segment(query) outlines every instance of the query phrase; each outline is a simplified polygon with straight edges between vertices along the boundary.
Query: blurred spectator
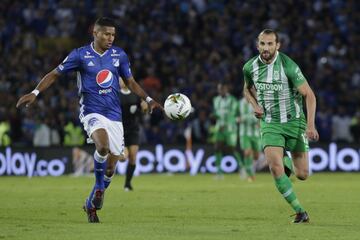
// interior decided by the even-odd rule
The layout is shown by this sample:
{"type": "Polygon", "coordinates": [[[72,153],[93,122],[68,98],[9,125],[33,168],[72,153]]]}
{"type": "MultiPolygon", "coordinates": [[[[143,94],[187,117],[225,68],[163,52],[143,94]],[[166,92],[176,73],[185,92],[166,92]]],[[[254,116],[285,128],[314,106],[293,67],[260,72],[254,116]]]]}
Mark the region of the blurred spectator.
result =
{"type": "Polygon", "coordinates": [[[332,120],[332,141],[345,142],[352,142],[352,137],[350,131],[351,121],[351,117],[348,116],[346,112],[344,107],[340,106],[339,108],[338,106],[337,112],[333,115],[332,120]]]}
{"type": "MultiPolygon", "coordinates": [[[[89,0],[85,1],[67,1],[61,0],[39,1],[2,0],[0,4],[0,89],[1,98],[0,119],[12,113],[10,121],[12,143],[31,146],[35,131],[35,118],[44,120],[45,116],[56,116],[48,122],[59,134],[61,144],[64,139],[64,125],[78,115],[76,88],[76,76],[72,74],[61,78],[52,89],[43,94],[36,105],[29,109],[23,109],[14,114],[14,106],[18,97],[24,93],[32,90],[43,74],[54,68],[64,59],[71,49],[86,43],[91,39],[92,23],[97,17],[104,15],[115,18],[120,24],[117,33],[116,44],[124,48],[129,55],[134,74],[141,84],[159,101],[164,101],[169,94],[180,91],[191,97],[194,108],[203,112],[193,116],[194,127],[204,121],[204,115],[209,116],[216,83],[220,80],[231,82],[233,95],[239,96],[243,85],[242,66],[247,59],[256,53],[255,39],[257,34],[265,27],[272,27],[279,31],[283,52],[292,56],[300,66],[317,96],[319,101],[326,103],[319,111],[317,122],[321,129],[320,140],[339,139],[339,135],[329,136],[332,130],[325,130],[331,121],[332,109],[344,107],[345,111],[354,114],[360,101],[359,44],[359,19],[360,5],[354,0],[278,1],[246,1],[166,0],[150,1],[146,0],[102,1],[89,0]]],[[[159,112],[144,122],[146,136],[149,143],[167,142],[182,142],[183,138],[163,133],[174,132],[180,137],[182,125],[175,125],[176,130],[159,112]]],[[[192,135],[200,142],[206,138],[205,126],[192,135]]]]}
{"type": "Polygon", "coordinates": [[[33,139],[33,146],[40,147],[46,147],[51,146],[51,130],[47,123],[47,119],[41,120],[43,121],[38,120],[35,131],[33,139]]]}
{"type": "Polygon", "coordinates": [[[352,117],[351,125],[350,130],[351,128],[351,133],[355,143],[360,143],[360,110],[358,110],[353,118],[352,117]]]}

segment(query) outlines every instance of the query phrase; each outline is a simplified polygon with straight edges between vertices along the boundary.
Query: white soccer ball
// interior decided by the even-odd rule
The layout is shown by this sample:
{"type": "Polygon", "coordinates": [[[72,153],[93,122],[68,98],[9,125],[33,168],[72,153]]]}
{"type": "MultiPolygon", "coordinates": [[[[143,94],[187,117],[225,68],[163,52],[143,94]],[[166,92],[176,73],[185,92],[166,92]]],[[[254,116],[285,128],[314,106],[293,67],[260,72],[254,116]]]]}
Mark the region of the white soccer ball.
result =
{"type": "Polygon", "coordinates": [[[176,93],[169,95],[165,101],[164,106],[165,114],[172,120],[181,120],[186,118],[190,113],[192,109],[191,103],[189,99],[186,95],[179,93],[176,93]]]}

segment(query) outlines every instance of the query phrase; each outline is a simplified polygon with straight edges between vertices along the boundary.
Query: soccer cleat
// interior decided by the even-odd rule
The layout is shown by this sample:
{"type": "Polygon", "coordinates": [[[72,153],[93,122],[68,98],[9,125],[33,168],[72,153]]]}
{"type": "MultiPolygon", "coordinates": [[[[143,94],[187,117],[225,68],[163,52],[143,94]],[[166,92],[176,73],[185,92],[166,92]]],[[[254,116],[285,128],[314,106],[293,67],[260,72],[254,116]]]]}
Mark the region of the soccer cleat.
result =
{"type": "Polygon", "coordinates": [[[125,184],[124,189],[125,192],[133,191],[133,188],[130,183],[129,184],[125,184]]]}
{"type": "Polygon", "coordinates": [[[309,217],[307,213],[308,212],[299,212],[295,214],[295,218],[293,222],[294,223],[308,223],[309,221],[309,217]]]}
{"type": "Polygon", "coordinates": [[[103,204],[104,198],[104,192],[105,194],[104,190],[97,189],[96,191],[95,189],[95,192],[91,202],[92,204],[95,208],[97,210],[101,209],[103,204]]]}
{"type": "Polygon", "coordinates": [[[100,222],[96,212],[96,208],[87,208],[87,204],[85,203],[84,207],[83,205],[83,209],[87,214],[88,218],[88,222],[91,223],[98,223],[100,222]]]}

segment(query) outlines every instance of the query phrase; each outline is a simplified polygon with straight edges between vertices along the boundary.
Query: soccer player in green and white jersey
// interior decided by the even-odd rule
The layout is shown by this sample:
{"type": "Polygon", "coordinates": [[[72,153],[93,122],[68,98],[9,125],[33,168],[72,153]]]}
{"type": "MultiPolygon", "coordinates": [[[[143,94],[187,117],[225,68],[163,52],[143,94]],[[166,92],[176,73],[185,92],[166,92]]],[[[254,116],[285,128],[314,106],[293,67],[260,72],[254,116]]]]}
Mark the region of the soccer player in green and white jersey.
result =
{"type": "Polygon", "coordinates": [[[243,98],[239,100],[239,128],[240,146],[243,152],[244,162],[244,167],[246,171],[248,177],[248,181],[251,182],[255,180],[255,174],[253,166],[253,161],[259,159],[259,153],[261,150],[260,136],[259,127],[259,120],[254,116],[254,112],[250,103],[245,99],[247,98],[243,98]]]}
{"type": "Polygon", "coordinates": [[[232,152],[239,163],[240,164],[241,159],[240,154],[236,151],[237,137],[237,123],[236,121],[238,113],[238,101],[234,96],[229,93],[229,87],[227,83],[218,83],[218,95],[213,98],[213,107],[214,115],[216,119],[216,123],[214,131],[215,149],[215,155],[217,171],[218,177],[222,177],[221,162],[223,155],[226,151],[232,152]]]}
{"type": "Polygon", "coordinates": [[[244,78],[245,82],[244,91],[245,96],[252,106],[256,117],[260,119],[260,126],[262,145],[264,149],[265,157],[268,163],[277,188],[287,202],[289,203],[296,213],[294,223],[309,222],[309,217],[305,210],[297,198],[292,186],[291,182],[288,177],[284,172],[284,166],[282,161],[284,149],[290,151],[292,156],[295,174],[299,180],[305,180],[308,176],[309,171],[308,156],[308,140],[317,141],[319,136],[314,124],[316,105],[316,99],[314,94],[297,64],[291,59],[283,53],[279,52],[280,44],[277,33],[273,30],[269,29],[265,29],[258,35],[257,44],[257,48],[260,54],[247,62],[243,69],[244,78]],[[302,107],[302,99],[305,99],[307,114],[306,120],[302,107]]]}

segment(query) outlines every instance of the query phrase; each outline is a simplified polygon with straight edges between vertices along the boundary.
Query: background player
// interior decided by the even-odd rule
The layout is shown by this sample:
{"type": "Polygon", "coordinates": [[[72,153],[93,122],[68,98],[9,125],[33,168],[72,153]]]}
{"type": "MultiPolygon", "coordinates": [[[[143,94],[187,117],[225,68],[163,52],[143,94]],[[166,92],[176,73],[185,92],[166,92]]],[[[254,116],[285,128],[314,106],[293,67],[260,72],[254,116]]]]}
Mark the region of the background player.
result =
{"type": "Polygon", "coordinates": [[[89,222],[96,223],[99,221],[96,211],[102,208],[104,193],[104,172],[106,161],[113,162],[123,157],[124,146],[123,137],[123,126],[121,120],[121,111],[119,97],[119,78],[122,77],[126,82],[128,87],[135,93],[149,104],[151,109],[156,108],[162,108],[157,102],[150,98],[136,82],[131,73],[129,60],[124,50],[113,45],[115,36],[116,26],[114,21],[108,18],[99,18],[95,23],[93,31],[93,35],[94,41],[87,45],[73,50],[57,68],[45,75],[37,86],[32,92],[21,97],[16,105],[18,107],[24,104],[28,106],[34,102],[38,94],[42,92],[52,85],[58,78],[62,74],[72,71],[77,71],[80,100],[80,119],[88,135],[95,144],[96,150],[94,156],[94,162],[95,184],[84,206],[89,222]]]}
{"type": "MultiPolygon", "coordinates": [[[[129,161],[127,167],[124,188],[125,191],[132,191],[133,189],[131,182],[136,166],[136,159],[137,153],[139,149],[139,129],[140,119],[143,112],[148,112],[148,106],[146,102],[142,100],[135,94],[131,92],[122,79],[120,79],[120,84],[121,88],[120,93],[120,98],[122,113],[122,118],[124,126],[125,158],[126,159],[127,157],[129,161]]],[[[105,184],[105,188],[108,187],[115,172],[116,162],[111,163],[113,164],[108,164],[104,178],[105,184]]]]}
{"type": "Polygon", "coordinates": [[[241,98],[239,101],[239,131],[240,147],[243,152],[243,162],[248,178],[250,182],[255,180],[255,173],[253,165],[254,160],[258,160],[261,148],[259,128],[259,120],[255,116],[251,104],[247,102],[246,98],[241,98]]]}
{"type": "Polygon", "coordinates": [[[277,33],[270,29],[265,29],[258,35],[257,46],[260,55],[254,57],[247,62],[243,69],[245,83],[244,90],[244,94],[253,107],[255,116],[260,119],[261,134],[262,144],[264,148],[265,157],[269,164],[271,172],[274,178],[276,187],[285,199],[296,212],[294,223],[309,222],[309,217],[305,210],[298,200],[293,190],[291,182],[288,177],[284,172],[284,168],[282,160],[285,149],[290,151],[293,159],[295,173],[298,179],[305,180],[308,176],[309,171],[308,156],[308,139],[317,141],[319,136],[315,127],[315,120],[316,98],[297,64],[291,59],[283,53],[279,52],[280,44],[277,33]],[[307,122],[305,118],[302,108],[302,98],[305,98],[307,113],[307,122]]]}
{"type": "Polygon", "coordinates": [[[239,153],[235,148],[237,143],[237,124],[236,120],[238,111],[238,101],[234,96],[229,93],[229,87],[227,83],[219,83],[217,87],[218,92],[217,96],[213,98],[213,110],[216,120],[214,132],[215,150],[215,162],[217,169],[217,177],[222,177],[221,162],[223,155],[226,151],[233,153],[241,167],[241,157],[239,153]]]}

